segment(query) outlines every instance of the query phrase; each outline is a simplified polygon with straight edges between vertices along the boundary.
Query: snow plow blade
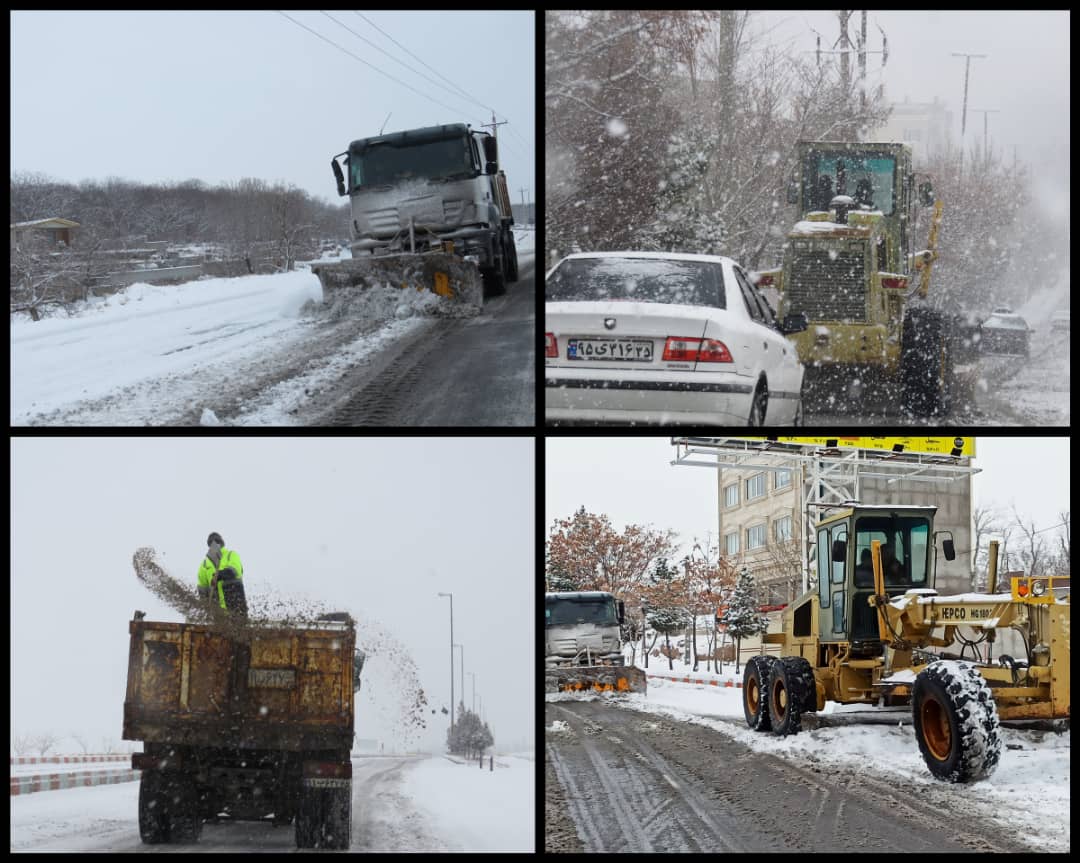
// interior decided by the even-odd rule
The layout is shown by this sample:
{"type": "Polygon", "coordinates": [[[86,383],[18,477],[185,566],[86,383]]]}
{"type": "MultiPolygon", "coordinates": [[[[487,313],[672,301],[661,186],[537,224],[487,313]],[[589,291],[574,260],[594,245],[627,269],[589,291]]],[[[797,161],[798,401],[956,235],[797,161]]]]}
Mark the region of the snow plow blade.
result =
{"type": "Polygon", "coordinates": [[[632,666],[595,666],[591,667],[564,667],[550,668],[546,669],[545,692],[583,692],[588,691],[611,692],[646,692],[646,677],[643,670],[632,666]]]}
{"type": "Polygon", "coordinates": [[[481,307],[483,302],[482,280],[478,269],[473,263],[455,255],[439,252],[438,253],[374,256],[350,259],[338,262],[312,264],[311,269],[319,277],[323,290],[324,303],[331,304],[339,300],[343,294],[353,294],[380,287],[392,287],[406,290],[427,291],[452,302],[481,307]]]}

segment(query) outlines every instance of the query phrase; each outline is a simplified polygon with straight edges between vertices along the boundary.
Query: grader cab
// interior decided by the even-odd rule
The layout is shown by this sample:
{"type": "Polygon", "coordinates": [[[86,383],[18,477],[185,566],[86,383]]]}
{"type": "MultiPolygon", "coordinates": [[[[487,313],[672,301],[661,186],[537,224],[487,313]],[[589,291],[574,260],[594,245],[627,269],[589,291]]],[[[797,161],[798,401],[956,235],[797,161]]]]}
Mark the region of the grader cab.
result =
{"type": "MultiPolygon", "coordinates": [[[[935,506],[854,506],[823,520],[817,528],[817,586],[786,608],[781,632],[765,635],[765,643],[780,646],[780,657],[760,655],[747,662],[743,687],[744,715],[750,728],[785,735],[799,732],[802,715],[823,709],[826,702],[911,705],[914,732],[926,764],[934,776],[955,783],[983,779],[995,770],[1001,750],[999,719],[1069,719],[1070,713],[1068,578],[1013,578],[1010,594],[996,594],[996,544],[991,543],[990,593],[940,596],[934,586],[939,545],[933,526],[935,506]],[[998,632],[1007,628],[1018,632],[1023,655],[993,654],[998,632]]],[[[955,556],[951,535],[941,537],[940,552],[949,561],[955,556]]]]}

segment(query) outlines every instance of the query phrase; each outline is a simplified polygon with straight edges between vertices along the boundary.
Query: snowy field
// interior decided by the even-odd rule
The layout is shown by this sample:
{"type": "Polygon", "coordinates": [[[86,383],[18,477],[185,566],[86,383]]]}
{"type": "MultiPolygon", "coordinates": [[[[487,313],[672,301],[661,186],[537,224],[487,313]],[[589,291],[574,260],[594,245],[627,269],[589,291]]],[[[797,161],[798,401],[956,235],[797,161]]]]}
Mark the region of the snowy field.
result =
{"type": "MultiPolygon", "coordinates": [[[[674,677],[690,676],[717,679],[721,686],[689,684],[649,677],[647,693],[611,697],[613,704],[704,725],[746,744],[749,748],[805,764],[864,767],[886,777],[897,776],[912,784],[943,785],[929,774],[913,735],[909,709],[891,709],[886,717],[861,705],[838,705],[829,701],[824,712],[831,721],[843,722],[845,713],[875,718],[873,725],[852,719],[852,725],[822,727],[785,738],[752,731],[745,726],[740,687],[724,688],[723,681],[741,682],[742,675],[735,676],[733,664],[725,666],[723,674],[707,673],[703,662],[696,674],[677,661],[669,673],[666,660],[651,659],[647,674],[674,677]]],[[[959,806],[1001,822],[1003,829],[1037,837],[1040,850],[1068,852],[1070,845],[1070,733],[1002,728],[1003,747],[1000,765],[988,779],[969,785],[951,786],[959,806]]],[[[579,696],[564,693],[546,696],[547,700],[573,699],[579,696]]],[[[548,726],[544,733],[559,733],[559,729],[548,726]]]]}
{"type": "MultiPolygon", "coordinates": [[[[535,838],[534,777],[535,766],[531,752],[496,756],[495,770],[454,762],[442,756],[403,758],[354,758],[353,852],[422,851],[533,851],[535,838]]],[[[144,846],[139,838],[137,813],[139,782],[35,793],[11,797],[11,851],[165,851],[188,850],[203,852],[296,851],[292,828],[252,822],[206,824],[197,846],[144,846]]]]}
{"type": "MultiPolygon", "coordinates": [[[[111,296],[94,300],[70,317],[56,316],[35,323],[26,318],[12,320],[11,425],[112,425],[219,424],[217,412],[233,393],[243,393],[237,425],[294,425],[308,395],[333,384],[352,365],[419,327],[433,305],[448,302],[431,294],[401,291],[393,287],[372,291],[364,321],[351,321],[348,331],[329,335],[326,322],[313,315],[309,302],[321,302],[319,279],[306,268],[289,273],[199,280],[178,285],[134,284],[111,296]]],[[[534,230],[516,230],[520,261],[524,263],[534,257],[534,230]]]]}

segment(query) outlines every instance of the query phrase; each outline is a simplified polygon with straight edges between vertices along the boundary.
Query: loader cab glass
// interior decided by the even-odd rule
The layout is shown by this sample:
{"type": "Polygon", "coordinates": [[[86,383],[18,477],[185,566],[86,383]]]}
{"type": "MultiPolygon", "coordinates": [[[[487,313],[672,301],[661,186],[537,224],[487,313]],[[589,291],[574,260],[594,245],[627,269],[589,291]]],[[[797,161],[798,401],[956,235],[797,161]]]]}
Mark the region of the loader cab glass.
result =
{"type": "Polygon", "coordinates": [[[613,626],[618,624],[617,608],[612,597],[590,599],[546,598],[545,626],[556,626],[590,624],[605,626],[613,626]]]}
{"type": "Polygon", "coordinates": [[[835,195],[848,195],[854,199],[857,207],[862,206],[882,212],[886,216],[892,214],[896,203],[894,184],[896,161],[894,157],[883,155],[852,154],[842,151],[809,150],[803,168],[802,186],[804,191],[806,209],[824,211],[829,209],[830,202],[835,195]]]}
{"type": "Polygon", "coordinates": [[[473,177],[479,173],[469,135],[465,127],[447,127],[447,132],[424,135],[392,135],[354,142],[349,151],[350,188],[354,191],[373,186],[389,186],[411,181],[462,179],[473,177]]]}

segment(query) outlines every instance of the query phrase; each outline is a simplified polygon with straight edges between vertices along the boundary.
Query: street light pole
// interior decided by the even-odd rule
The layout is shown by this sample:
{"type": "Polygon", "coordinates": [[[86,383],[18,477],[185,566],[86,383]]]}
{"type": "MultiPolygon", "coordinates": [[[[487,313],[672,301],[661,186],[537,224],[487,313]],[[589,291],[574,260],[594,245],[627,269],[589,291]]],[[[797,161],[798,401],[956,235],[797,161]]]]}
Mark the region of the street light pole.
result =
{"type": "Polygon", "coordinates": [[[454,717],[453,658],[453,622],[452,599],[452,593],[446,593],[438,592],[439,597],[449,597],[450,601],[450,626],[451,648],[450,661],[451,659],[451,675],[450,679],[451,687],[450,731],[453,735],[454,717]]]}
{"type": "Polygon", "coordinates": [[[464,678],[463,655],[463,645],[459,644],[453,645],[460,649],[460,667],[461,673],[460,678],[461,684],[462,706],[464,702],[464,678]]]}
{"type": "Polygon", "coordinates": [[[474,715],[476,711],[476,704],[475,681],[475,673],[469,672],[470,677],[472,682],[472,694],[471,705],[474,715]]]}

